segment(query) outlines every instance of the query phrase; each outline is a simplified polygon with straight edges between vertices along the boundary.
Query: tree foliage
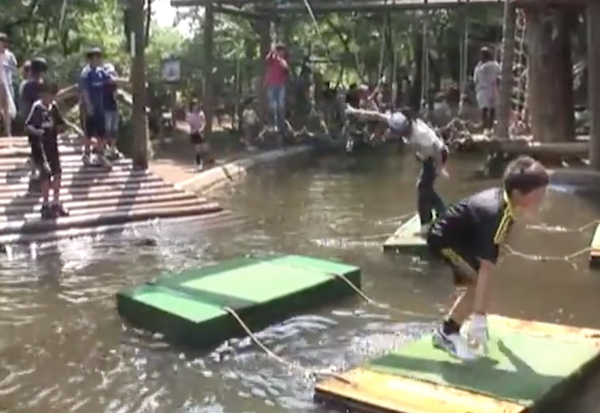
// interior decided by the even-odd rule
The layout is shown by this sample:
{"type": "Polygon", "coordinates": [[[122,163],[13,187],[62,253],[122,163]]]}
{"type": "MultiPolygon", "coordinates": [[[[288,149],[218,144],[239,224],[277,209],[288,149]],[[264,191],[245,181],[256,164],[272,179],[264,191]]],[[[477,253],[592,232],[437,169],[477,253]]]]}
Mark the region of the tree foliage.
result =
{"type": "MultiPolygon", "coordinates": [[[[434,82],[440,83],[444,79],[459,80],[459,53],[464,17],[461,11],[440,11],[430,12],[408,11],[383,14],[369,13],[360,15],[340,14],[318,17],[316,26],[308,15],[282,18],[280,26],[286,28],[282,36],[289,46],[296,73],[301,59],[306,53],[323,59],[313,67],[325,78],[335,83],[361,80],[373,81],[383,72],[390,76],[392,65],[396,64],[396,74],[416,76],[419,70],[423,44],[424,30],[429,42],[428,52],[434,82]]],[[[20,62],[35,56],[43,56],[48,60],[53,76],[63,84],[73,83],[82,64],[84,51],[91,46],[102,47],[108,59],[126,75],[129,71],[129,58],[126,48],[123,12],[120,0],[24,0],[0,2],[0,29],[10,36],[12,48],[20,62]]],[[[170,89],[159,80],[162,60],[169,57],[180,57],[182,68],[182,82],[176,86],[183,95],[201,95],[204,69],[203,11],[197,7],[179,11],[178,21],[187,21],[191,31],[185,35],[174,28],[151,25],[147,53],[147,72],[153,98],[162,103],[170,89]]],[[[252,78],[261,74],[261,61],[259,39],[252,21],[238,17],[219,15],[216,20],[214,56],[215,87],[219,96],[232,96],[236,85],[246,93],[251,89],[252,78]]],[[[501,11],[498,7],[487,9],[478,8],[469,12],[470,28],[469,48],[470,64],[474,63],[476,50],[481,46],[498,44],[501,38],[501,11]]],[[[147,8],[152,13],[151,1],[147,8]]]]}

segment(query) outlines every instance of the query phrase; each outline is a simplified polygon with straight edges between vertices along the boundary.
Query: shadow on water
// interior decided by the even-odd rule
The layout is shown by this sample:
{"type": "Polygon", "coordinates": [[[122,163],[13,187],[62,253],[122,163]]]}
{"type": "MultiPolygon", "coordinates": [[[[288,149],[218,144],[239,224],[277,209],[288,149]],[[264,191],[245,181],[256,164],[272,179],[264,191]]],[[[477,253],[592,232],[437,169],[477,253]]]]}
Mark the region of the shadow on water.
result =
{"type": "MultiPolygon", "coordinates": [[[[16,251],[14,259],[0,261],[0,408],[15,412],[251,412],[313,412],[311,380],[266,356],[248,339],[231,340],[210,353],[180,353],[157,338],[123,327],[114,309],[114,294],[121,288],[150,280],[158,275],[242,255],[277,252],[307,254],[338,259],[362,266],[364,292],[378,301],[428,316],[423,318],[402,316],[352,299],[293,318],[259,333],[259,337],[277,354],[311,368],[338,371],[360,363],[431,329],[431,320],[445,307],[451,282],[437,267],[415,256],[382,255],[380,242],[398,225],[393,219],[414,210],[414,183],[417,167],[412,159],[393,154],[387,157],[350,158],[334,157],[263,168],[248,176],[243,184],[224,188],[216,195],[225,208],[234,211],[215,220],[141,226],[118,235],[63,241],[30,256],[28,251],[16,251]]],[[[600,279],[588,270],[585,256],[576,261],[577,267],[557,262],[535,262],[507,256],[499,270],[494,310],[508,315],[600,327],[595,306],[600,296],[600,279]]],[[[581,197],[552,191],[541,217],[550,226],[579,227],[598,216],[598,204],[581,197]]],[[[563,254],[589,245],[592,229],[582,232],[527,231],[519,236],[513,247],[529,254],[563,254]]],[[[439,184],[448,202],[491,184],[470,179],[478,162],[452,163],[451,180],[439,184]]]]}

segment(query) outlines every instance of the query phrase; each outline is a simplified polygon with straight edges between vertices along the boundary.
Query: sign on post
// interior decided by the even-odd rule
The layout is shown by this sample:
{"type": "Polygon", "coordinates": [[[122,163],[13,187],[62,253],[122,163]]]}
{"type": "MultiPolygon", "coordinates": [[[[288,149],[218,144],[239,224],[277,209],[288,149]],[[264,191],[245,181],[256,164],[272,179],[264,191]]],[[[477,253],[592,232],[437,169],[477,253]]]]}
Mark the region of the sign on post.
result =
{"type": "Polygon", "coordinates": [[[169,83],[175,83],[180,81],[181,77],[181,62],[179,58],[170,58],[163,60],[162,64],[161,73],[161,78],[165,81],[169,83]]]}

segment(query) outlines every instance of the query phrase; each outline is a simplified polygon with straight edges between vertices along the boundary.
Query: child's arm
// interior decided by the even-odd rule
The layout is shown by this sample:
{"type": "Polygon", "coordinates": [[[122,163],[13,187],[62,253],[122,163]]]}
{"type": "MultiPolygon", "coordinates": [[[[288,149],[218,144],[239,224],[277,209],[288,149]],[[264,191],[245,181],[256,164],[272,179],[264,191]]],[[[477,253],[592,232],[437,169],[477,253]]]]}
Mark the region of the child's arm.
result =
{"type": "Polygon", "coordinates": [[[35,139],[32,140],[32,145],[36,146],[42,155],[43,165],[47,165],[47,158],[43,146],[42,142],[42,138],[44,133],[43,124],[43,110],[40,105],[34,104],[31,109],[29,114],[25,122],[25,128],[28,133],[32,135],[35,139]]]}
{"type": "Polygon", "coordinates": [[[200,111],[199,115],[200,117],[200,127],[199,132],[202,133],[204,132],[206,124],[206,117],[204,111],[200,111]]]}
{"type": "Polygon", "coordinates": [[[477,277],[475,291],[475,297],[473,307],[473,313],[485,315],[489,309],[490,283],[492,274],[495,269],[500,249],[496,239],[499,231],[503,231],[506,221],[503,216],[497,217],[501,212],[496,213],[486,210],[477,212],[476,219],[476,227],[478,232],[477,243],[479,250],[477,255],[480,260],[480,266],[477,277]]]}
{"type": "Polygon", "coordinates": [[[389,119],[389,115],[378,111],[374,111],[370,110],[354,108],[348,105],[346,109],[346,114],[353,115],[366,120],[371,120],[380,122],[388,124],[389,119]]]}

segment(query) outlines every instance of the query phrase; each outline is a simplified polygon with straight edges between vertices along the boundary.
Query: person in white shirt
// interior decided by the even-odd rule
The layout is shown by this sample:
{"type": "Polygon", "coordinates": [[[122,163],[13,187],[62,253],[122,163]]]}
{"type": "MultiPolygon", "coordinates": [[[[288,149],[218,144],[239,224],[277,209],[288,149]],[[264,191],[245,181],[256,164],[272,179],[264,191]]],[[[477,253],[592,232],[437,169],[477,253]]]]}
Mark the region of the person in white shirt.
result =
{"type": "Polygon", "coordinates": [[[17,61],[14,55],[8,48],[8,38],[6,34],[0,32],[0,115],[3,119],[5,131],[7,136],[11,136],[11,131],[12,121],[15,117],[17,113],[14,92],[14,79],[18,71],[17,61]]]}
{"type": "Polygon", "coordinates": [[[204,129],[206,124],[206,120],[204,112],[198,101],[194,99],[190,104],[188,113],[186,115],[186,120],[188,124],[190,133],[190,142],[194,145],[195,153],[195,163],[198,170],[202,170],[204,165],[204,158],[207,151],[207,147],[204,135],[204,129]]]}
{"type": "Polygon", "coordinates": [[[482,125],[485,132],[489,132],[493,129],[495,118],[495,111],[497,102],[499,81],[501,73],[501,65],[493,59],[493,54],[489,48],[483,47],[480,51],[480,60],[474,70],[474,80],[478,105],[481,112],[482,125]]]}
{"type": "Polygon", "coordinates": [[[414,149],[417,158],[421,164],[421,170],[417,182],[417,207],[421,224],[420,235],[426,234],[433,219],[433,210],[438,217],[446,210],[445,204],[435,189],[435,181],[439,175],[450,177],[445,169],[449,152],[445,143],[430,126],[421,119],[413,118],[408,109],[391,113],[384,113],[355,108],[348,105],[345,114],[384,123],[388,126],[390,134],[403,139],[414,149]]]}

